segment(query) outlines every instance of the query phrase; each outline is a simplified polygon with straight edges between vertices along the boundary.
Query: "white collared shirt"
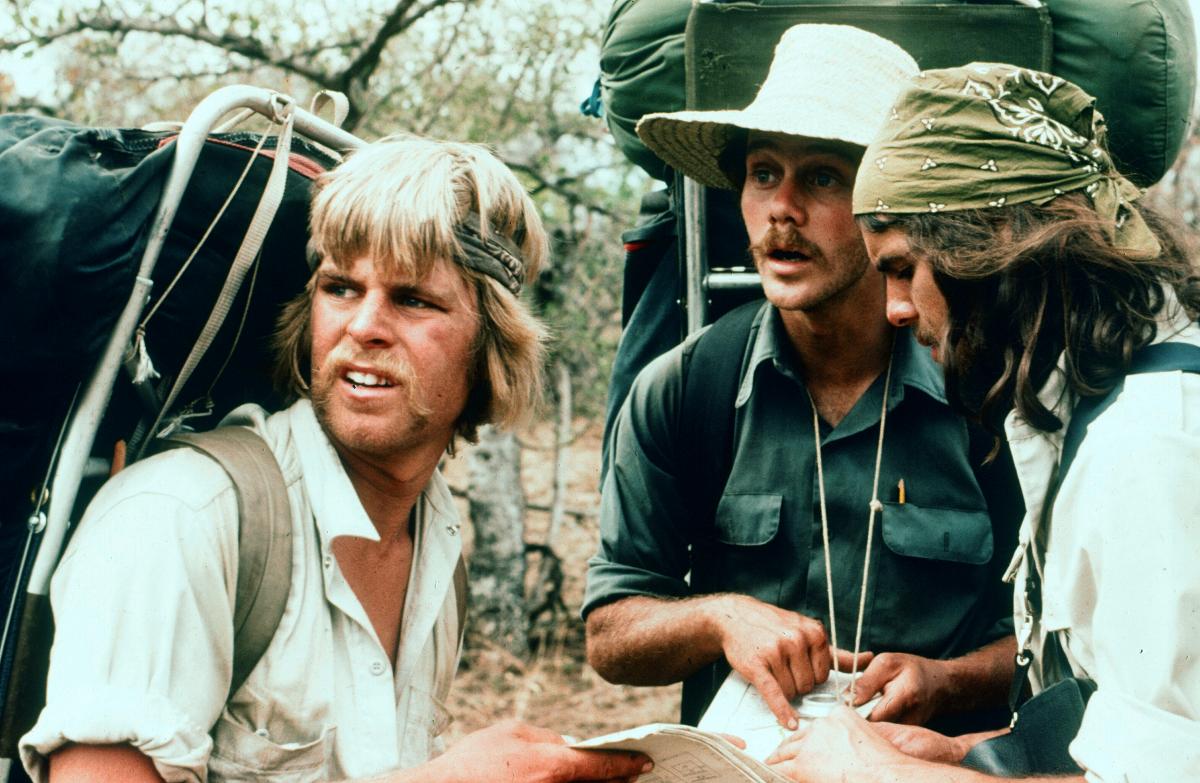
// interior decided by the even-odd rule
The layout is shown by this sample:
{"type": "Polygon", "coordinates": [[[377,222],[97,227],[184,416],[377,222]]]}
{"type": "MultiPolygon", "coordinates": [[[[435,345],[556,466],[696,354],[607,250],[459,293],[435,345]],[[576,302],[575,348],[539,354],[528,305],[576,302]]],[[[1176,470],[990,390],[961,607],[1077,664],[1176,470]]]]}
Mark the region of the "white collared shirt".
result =
{"type": "MultiPolygon", "coordinates": [[[[1045,534],[1041,620],[1025,615],[1021,588],[1030,560],[1018,551],[1015,599],[1016,628],[1030,622],[1035,663],[1030,675],[1037,692],[1064,674],[1041,669],[1047,636],[1059,632],[1071,673],[1098,683],[1070,752],[1091,782],[1200,780],[1200,376],[1176,371],[1127,376],[1122,393],[1091,425],[1053,503],[1051,527],[1045,534]]],[[[1046,495],[1061,454],[1063,436],[1074,401],[1066,393],[1061,364],[1038,396],[1065,424],[1057,433],[1039,432],[1014,413],[1005,425],[1028,510],[1021,533],[1022,544],[1036,539],[1046,495]]],[[[1166,316],[1160,321],[1157,340],[1200,344],[1200,328],[1186,318],[1169,292],[1166,316]]]]}
{"type": "Polygon", "coordinates": [[[225,421],[250,425],[264,436],[278,459],[288,487],[293,523],[293,585],[281,623],[260,663],[226,705],[232,666],[232,614],[236,583],[237,549],[236,498],[228,478],[214,462],[188,449],[174,450],[134,465],[105,486],[89,508],[54,577],[51,592],[57,630],[51,661],[47,707],[21,744],[22,759],[36,781],[45,779],[45,757],[66,743],[129,743],[151,758],[166,781],[257,779],[294,782],[365,776],[420,764],[441,748],[437,738],[447,721],[443,705],[457,664],[458,623],[452,576],[461,550],[457,512],[445,482],[436,471],[419,501],[417,536],[394,671],[360,602],[345,580],[330,546],[341,535],[378,540],[378,534],[306,400],[268,419],[260,407],[242,406],[225,421]]]}

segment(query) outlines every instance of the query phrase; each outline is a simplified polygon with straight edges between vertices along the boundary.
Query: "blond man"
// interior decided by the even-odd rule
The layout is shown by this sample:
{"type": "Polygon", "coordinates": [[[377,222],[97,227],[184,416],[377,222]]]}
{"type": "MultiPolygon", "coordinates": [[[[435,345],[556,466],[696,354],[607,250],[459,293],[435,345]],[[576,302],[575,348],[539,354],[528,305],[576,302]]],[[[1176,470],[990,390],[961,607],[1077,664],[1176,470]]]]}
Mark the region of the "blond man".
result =
{"type": "Polygon", "coordinates": [[[462,553],[457,512],[436,464],[459,436],[470,440],[481,423],[514,424],[532,408],[541,386],[543,328],[517,296],[547,257],[547,240],[535,208],[510,171],[479,146],[394,138],[368,146],[318,181],[312,211],[313,279],[280,318],[278,371],[298,400],[274,416],[255,406],[240,407],[225,422],[251,427],[269,444],[287,483],[292,525],[292,580],[287,606],[271,644],[244,684],[228,697],[233,642],[231,586],[236,582],[238,518],[235,493],[227,474],[188,449],[170,452],[137,464],[105,487],[93,502],[54,580],[52,592],[57,630],[45,711],[22,743],[22,761],[36,780],[202,781],[238,779],[428,781],[623,779],[640,771],[646,759],[626,754],[588,754],[567,749],[556,733],[513,724],[477,732],[437,759],[448,718],[443,707],[457,663],[459,626],[453,574],[462,553]]]}

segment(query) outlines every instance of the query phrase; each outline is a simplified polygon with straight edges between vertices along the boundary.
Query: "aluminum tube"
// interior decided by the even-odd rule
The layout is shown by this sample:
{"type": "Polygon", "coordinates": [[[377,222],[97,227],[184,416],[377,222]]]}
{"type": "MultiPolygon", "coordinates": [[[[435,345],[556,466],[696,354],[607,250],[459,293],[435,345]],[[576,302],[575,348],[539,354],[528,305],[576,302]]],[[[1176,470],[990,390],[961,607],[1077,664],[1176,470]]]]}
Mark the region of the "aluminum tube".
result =
{"type": "Polygon", "coordinates": [[[707,245],[705,203],[703,186],[690,178],[684,177],[685,265],[686,328],[688,334],[694,333],[705,325],[707,318],[708,300],[704,282],[707,265],[707,245]]]}
{"type": "MultiPolygon", "coordinates": [[[[47,524],[29,580],[28,593],[43,595],[48,592],[50,578],[59,558],[86,464],[126,349],[132,338],[153,286],[151,276],[180,203],[208,135],[225,115],[242,108],[250,108],[268,117],[274,117],[276,99],[283,96],[271,90],[244,85],[234,85],[219,89],[203,100],[189,116],[178,136],[174,158],[130,296],[116,323],[97,367],[88,383],[64,440],[52,483],[52,494],[47,511],[47,524]]],[[[316,142],[338,149],[351,149],[365,146],[364,141],[306,111],[295,107],[295,130],[316,142]]]]}

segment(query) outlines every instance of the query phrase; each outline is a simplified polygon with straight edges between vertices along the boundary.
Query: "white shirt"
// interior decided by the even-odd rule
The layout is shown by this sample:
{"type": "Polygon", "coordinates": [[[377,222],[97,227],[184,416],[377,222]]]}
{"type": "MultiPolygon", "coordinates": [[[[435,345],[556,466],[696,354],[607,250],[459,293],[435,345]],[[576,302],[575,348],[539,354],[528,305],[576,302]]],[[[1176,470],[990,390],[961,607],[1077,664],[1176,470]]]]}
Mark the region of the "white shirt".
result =
{"type": "Polygon", "coordinates": [[[243,405],[225,421],[252,425],[266,440],[278,459],[287,484],[293,523],[293,585],[278,629],[258,666],[226,705],[232,667],[232,612],[236,589],[237,537],[236,497],[228,478],[215,462],[188,449],[174,450],[134,465],[104,487],[88,509],[52,580],[51,595],[57,630],[51,657],[47,707],[21,743],[21,758],[35,781],[45,780],[45,757],[66,743],[128,743],[150,757],[166,781],[234,780],[309,781],[365,776],[420,764],[441,748],[437,738],[447,721],[443,705],[457,664],[458,622],[452,575],[461,551],[457,513],[445,482],[436,472],[421,497],[417,537],[394,672],[363,608],[343,576],[330,545],[339,536],[379,538],[307,400],[267,419],[261,408],[243,405]]]}
{"type": "MultiPolygon", "coordinates": [[[[1092,423],[1054,501],[1051,526],[1045,535],[1042,618],[1027,617],[1021,591],[1029,561],[1024,544],[1036,539],[1048,487],[1059,460],[1072,403],[1066,393],[1061,364],[1038,396],[1065,424],[1057,433],[1039,432],[1013,412],[1005,425],[1027,508],[1016,559],[1015,611],[1018,636],[1027,621],[1036,661],[1030,675],[1037,692],[1057,679],[1056,673],[1040,669],[1047,635],[1060,631],[1072,675],[1093,679],[1098,685],[1070,751],[1089,781],[1200,781],[1200,375],[1175,372],[1129,375],[1116,401],[1092,423]]],[[[1186,319],[1173,295],[1168,293],[1168,315],[1160,321],[1156,343],[1167,340],[1200,345],[1200,328],[1186,319]]]]}

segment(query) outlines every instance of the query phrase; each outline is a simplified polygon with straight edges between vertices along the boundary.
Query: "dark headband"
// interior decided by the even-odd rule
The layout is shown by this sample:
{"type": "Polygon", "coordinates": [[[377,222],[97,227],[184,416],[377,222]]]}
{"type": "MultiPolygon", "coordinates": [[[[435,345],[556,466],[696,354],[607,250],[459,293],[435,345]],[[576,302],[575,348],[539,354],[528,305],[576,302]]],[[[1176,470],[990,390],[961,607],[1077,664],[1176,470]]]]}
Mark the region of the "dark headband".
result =
{"type": "Polygon", "coordinates": [[[521,291],[523,273],[525,266],[519,248],[505,237],[491,233],[486,238],[482,235],[479,215],[472,210],[456,228],[456,234],[463,251],[462,255],[456,260],[462,265],[487,275],[497,280],[515,295],[521,291]]]}

